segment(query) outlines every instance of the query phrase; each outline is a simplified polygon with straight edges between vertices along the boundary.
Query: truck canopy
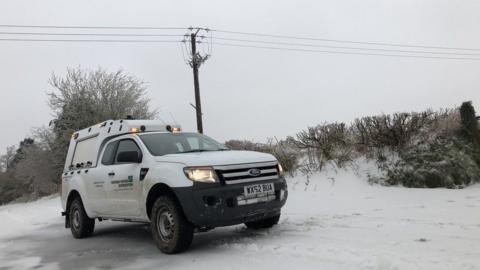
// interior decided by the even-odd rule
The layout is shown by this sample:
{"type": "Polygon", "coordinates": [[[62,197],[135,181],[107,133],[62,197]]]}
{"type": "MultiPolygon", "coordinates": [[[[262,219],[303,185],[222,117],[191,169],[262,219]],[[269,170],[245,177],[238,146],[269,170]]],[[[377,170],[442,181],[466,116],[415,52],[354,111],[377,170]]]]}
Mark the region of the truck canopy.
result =
{"type": "Polygon", "coordinates": [[[109,120],[89,127],[76,132],[72,134],[64,168],[64,171],[67,171],[78,168],[96,167],[100,151],[108,140],[114,137],[130,133],[158,131],[156,132],[165,132],[180,131],[180,126],[176,125],[168,125],[159,120],[138,120],[123,119],[119,120],[109,120]]]}

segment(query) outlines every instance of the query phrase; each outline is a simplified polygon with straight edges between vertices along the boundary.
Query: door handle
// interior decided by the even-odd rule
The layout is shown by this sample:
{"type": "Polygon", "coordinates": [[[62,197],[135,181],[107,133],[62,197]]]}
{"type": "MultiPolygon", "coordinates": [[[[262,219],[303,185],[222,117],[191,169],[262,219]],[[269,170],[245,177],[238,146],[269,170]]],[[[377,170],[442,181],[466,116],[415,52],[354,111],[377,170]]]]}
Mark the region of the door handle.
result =
{"type": "Polygon", "coordinates": [[[114,176],[116,174],[114,172],[110,172],[109,171],[108,176],[114,176]]]}

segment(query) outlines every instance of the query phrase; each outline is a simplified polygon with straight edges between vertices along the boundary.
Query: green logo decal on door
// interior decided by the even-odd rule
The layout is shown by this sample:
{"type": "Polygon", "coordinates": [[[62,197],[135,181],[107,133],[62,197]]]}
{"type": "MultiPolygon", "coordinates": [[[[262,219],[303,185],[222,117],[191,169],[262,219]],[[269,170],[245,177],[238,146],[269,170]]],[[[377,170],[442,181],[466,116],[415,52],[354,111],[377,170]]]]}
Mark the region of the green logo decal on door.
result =
{"type": "Polygon", "coordinates": [[[133,185],[133,176],[128,176],[126,180],[119,180],[111,181],[111,184],[118,185],[119,188],[132,187],[133,185]]]}

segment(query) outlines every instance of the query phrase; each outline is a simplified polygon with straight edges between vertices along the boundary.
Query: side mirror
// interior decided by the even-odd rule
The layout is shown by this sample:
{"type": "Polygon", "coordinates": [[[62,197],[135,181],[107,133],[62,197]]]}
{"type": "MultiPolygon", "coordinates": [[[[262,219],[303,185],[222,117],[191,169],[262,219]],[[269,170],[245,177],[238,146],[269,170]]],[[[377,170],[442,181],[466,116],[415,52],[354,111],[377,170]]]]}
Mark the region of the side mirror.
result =
{"type": "Polygon", "coordinates": [[[142,157],[140,153],[136,151],[127,151],[123,152],[120,152],[117,157],[117,162],[120,163],[141,163],[142,161],[142,157]]]}

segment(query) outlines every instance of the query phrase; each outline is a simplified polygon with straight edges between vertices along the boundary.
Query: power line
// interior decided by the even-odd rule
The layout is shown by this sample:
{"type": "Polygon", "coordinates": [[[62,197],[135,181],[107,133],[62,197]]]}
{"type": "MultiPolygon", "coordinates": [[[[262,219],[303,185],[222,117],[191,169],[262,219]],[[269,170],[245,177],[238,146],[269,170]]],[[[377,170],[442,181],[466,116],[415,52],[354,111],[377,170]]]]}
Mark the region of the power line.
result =
{"type": "MultiPolygon", "coordinates": [[[[391,52],[414,53],[437,54],[453,55],[480,56],[480,54],[463,53],[443,52],[419,51],[386,49],[376,48],[353,47],[333,46],[329,45],[309,44],[301,43],[279,42],[266,41],[262,40],[241,39],[217,37],[210,37],[211,39],[242,42],[281,45],[295,46],[316,47],[343,49],[353,49],[358,50],[379,51],[391,52]]],[[[35,32],[0,32],[0,35],[23,35],[46,36],[104,36],[127,37],[164,37],[162,36],[176,37],[185,36],[178,34],[139,34],[131,33],[127,34],[117,33],[60,33],[35,32]]],[[[36,39],[13,39],[0,39],[0,40],[13,41],[41,41],[36,39]]],[[[43,41],[66,41],[64,40],[40,40],[43,41]]],[[[140,40],[137,42],[154,42],[149,40],[145,41],[140,40]]],[[[86,40],[71,40],[74,41],[79,41],[86,42],[86,40]]],[[[115,40],[103,41],[104,42],[114,42],[115,40]]]]}
{"type": "Polygon", "coordinates": [[[0,32],[0,35],[22,35],[45,36],[105,36],[128,37],[161,37],[165,36],[174,37],[178,37],[185,36],[182,34],[147,34],[125,33],[59,33],[37,32],[0,32]]]}
{"type": "Polygon", "coordinates": [[[343,43],[362,44],[366,45],[389,46],[400,47],[423,48],[437,49],[454,50],[459,50],[480,51],[480,48],[467,48],[455,47],[433,46],[426,45],[408,44],[397,43],[377,42],[370,42],[349,40],[329,39],[324,38],[306,37],[286,35],[266,34],[249,32],[231,31],[215,29],[208,29],[211,31],[228,34],[234,34],[252,36],[264,37],[284,39],[291,39],[304,40],[317,41],[332,42],[343,43]]]}
{"type": "Polygon", "coordinates": [[[49,25],[13,25],[5,24],[0,26],[2,28],[33,28],[56,29],[105,29],[128,30],[183,30],[190,29],[187,27],[163,27],[141,26],[71,26],[49,25]]]}
{"type": "Polygon", "coordinates": [[[268,44],[277,45],[298,46],[305,47],[319,47],[324,48],[345,49],[358,50],[375,51],[392,52],[403,53],[434,54],[453,55],[476,56],[480,56],[480,54],[476,53],[467,53],[445,52],[419,51],[411,50],[404,50],[388,49],[376,48],[354,47],[337,46],[329,45],[312,44],[298,43],[285,42],[269,41],[260,40],[244,39],[226,38],[220,37],[213,37],[214,40],[221,40],[241,42],[254,43],[268,44]]]}
{"type": "MultiPolygon", "coordinates": [[[[54,25],[28,25],[2,24],[0,28],[26,28],[49,29],[99,29],[122,30],[187,30],[198,29],[208,31],[206,32],[212,31],[220,33],[242,35],[273,38],[282,39],[289,39],[304,40],[328,42],[359,44],[367,45],[399,47],[418,48],[440,49],[447,50],[457,50],[480,51],[480,48],[466,48],[458,47],[436,46],[412,44],[393,43],[383,42],[372,42],[349,40],[345,40],[321,38],[301,36],[285,35],[270,34],[250,32],[234,31],[196,27],[167,27],[145,26],[82,26],[74,25],[70,26],[54,25]]],[[[73,35],[97,36],[117,36],[112,34],[62,34],[64,33],[57,34],[51,33],[50,35],[73,35]]],[[[120,34],[118,36],[164,36],[159,34],[120,34]]],[[[32,34],[33,35],[43,35],[41,34],[32,34]]]]}
{"type": "MultiPolygon", "coordinates": [[[[88,29],[133,30],[173,30],[186,29],[192,31],[203,31],[210,34],[210,37],[203,36],[197,36],[202,39],[195,43],[204,43],[202,40],[206,38],[217,40],[232,41],[235,43],[229,43],[215,42],[215,44],[223,46],[277,50],[340,54],[364,55],[373,56],[382,56],[437,59],[468,60],[480,60],[480,58],[468,57],[446,57],[438,55],[467,56],[480,56],[480,54],[473,53],[436,51],[426,51],[364,47],[339,46],[324,44],[303,43],[295,42],[285,42],[281,40],[265,40],[218,37],[211,37],[212,32],[216,32],[237,35],[243,35],[283,39],[287,39],[336,42],[381,46],[388,46],[438,49],[461,50],[480,50],[480,49],[444,47],[418,45],[387,43],[365,42],[346,40],[338,40],[282,35],[277,35],[256,33],[220,30],[196,27],[162,27],[140,26],[70,26],[48,25],[0,25],[0,28],[30,28],[53,29],[88,29]],[[307,49],[301,47],[325,48],[336,49],[334,50],[325,50],[307,49]],[[269,46],[247,45],[243,43],[278,45],[276,46],[269,46]],[[385,52],[387,53],[370,53],[361,51],[385,52]],[[344,50],[360,50],[358,51],[340,51],[337,49],[344,50]],[[429,54],[430,56],[422,55],[420,54],[429,54]]],[[[0,41],[23,42],[79,42],[102,43],[173,43],[184,42],[185,38],[181,41],[177,40],[145,39],[135,39],[135,37],[186,37],[185,35],[165,33],[113,33],[109,32],[97,33],[93,32],[83,33],[53,32],[34,32],[0,31],[0,35],[5,37],[0,37],[0,41]],[[8,37],[8,35],[38,36],[40,37],[51,36],[74,37],[129,37],[133,39],[79,39],[51,38],[8,37]]],[[[214,44],[211,41],[208,45],[214,44]]]]}
{"type": "Polygon", "coordinates": [[[19,38],[0,38],[0,41],[8,41],[41,42],[91,42],[108,43],[112,43],[116,42],[121,43],[179,43],[183,41],[177,40],[145,40],[135,39],[137,40],[129,39],[131,40],[123,39],[69,39],[41,39],[19,38]]]}
{"type": "Polygon", "coordinates": [[[480,58],[467,58],[453,57],[431,56],[410,55],[392,54],[380,54],[370,53],[352,52],[338,51],[320,50],[304,49],[296,48],[278,47],[264,46],[246,45],[242,44],[222,43],[216,42],[213,44],[217,45],[233,47],[255,48],[260,49],[281,50],[290,51],[309,52],[320,53],[324,53],[354,55],[376,56],[397,57],[416,58],[437,59],[460,60],[480,60],[480,58]]]}

